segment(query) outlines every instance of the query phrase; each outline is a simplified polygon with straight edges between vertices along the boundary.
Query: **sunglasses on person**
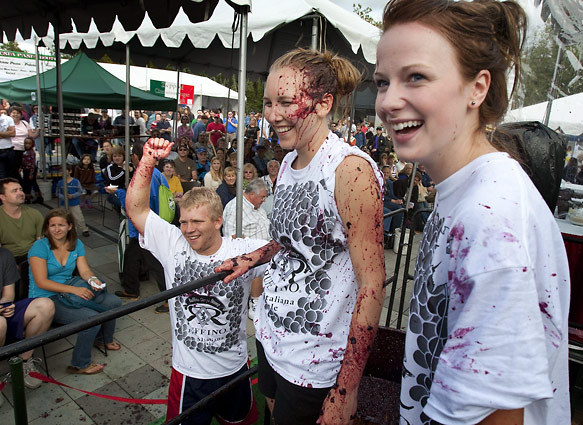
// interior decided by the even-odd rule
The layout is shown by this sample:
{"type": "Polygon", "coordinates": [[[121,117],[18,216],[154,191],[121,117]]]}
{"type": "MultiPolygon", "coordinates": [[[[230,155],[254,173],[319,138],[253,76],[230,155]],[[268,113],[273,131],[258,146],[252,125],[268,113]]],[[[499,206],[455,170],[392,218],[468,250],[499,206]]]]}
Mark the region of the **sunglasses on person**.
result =
{"type": "Polygon", "coordinates": [[[186,147],[179,147],[178,150],[181,151],[187,151],[190,150],[186,147]]]}

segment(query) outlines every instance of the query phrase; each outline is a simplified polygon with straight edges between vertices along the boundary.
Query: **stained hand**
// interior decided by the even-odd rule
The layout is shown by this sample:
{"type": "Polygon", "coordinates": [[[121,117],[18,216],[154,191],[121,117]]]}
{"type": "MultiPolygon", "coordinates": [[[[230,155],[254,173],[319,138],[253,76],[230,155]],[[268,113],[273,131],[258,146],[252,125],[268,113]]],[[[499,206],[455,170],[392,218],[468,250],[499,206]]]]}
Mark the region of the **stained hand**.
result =
{"type": "Polygon", "coordinates": [[[214,269],[216,273],[223,271],[232,271],[232,273],[224,279],[224,283],[228,283],[237,278],[248,272],[257,262],[257,261],[246,255],[242,255],[237,257],[229,259],[225,261],[219,266],[214,269]]]}
{"type": "Polygon", "coordinates": [[[166,158],[169,154],[172,147],[174,143],[172,143],[163,138],[151,138],[144,144],[143,151],[143,157],[150,157],[154,159],[161,159],[166,158]]]}
{"type": "Polygon", "coordinates": [[[352,424],[356,413],[357,405],[357,391],[348,392],[345,388],[335,386],[331,389],[323,403],[322,412],[316,424],[325,425],[348,425],[352,424]]]}

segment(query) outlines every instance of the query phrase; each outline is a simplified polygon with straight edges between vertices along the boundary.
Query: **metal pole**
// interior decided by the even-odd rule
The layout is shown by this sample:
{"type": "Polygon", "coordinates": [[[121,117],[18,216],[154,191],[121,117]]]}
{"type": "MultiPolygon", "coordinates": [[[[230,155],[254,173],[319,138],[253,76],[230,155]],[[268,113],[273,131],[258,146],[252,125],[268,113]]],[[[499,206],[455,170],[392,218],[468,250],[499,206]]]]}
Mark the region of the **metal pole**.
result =
{"type": "MultiPolygon", "coordinates": [[[[241,120],[244,115],[245,109],[246,68],[247,48],[248,12],[246,7],[241,15],[240,38],[239,66],[238,101],[238,106],[239,124],[237,128],[237,163],[238,167],[236,185],[236,237],[240,238],[242,235],[242,216],[243,194],[243,178],[244,146],[244,126],[241,120]]],[[[263,116],[262,120],[266,119],[263,116]]]]}
{"type": "Polygon", "coordinates": [[[549,121],[552,107],[553,99],[553,92],[555,85],[559,67],[562,50],[562,43],[557,38],[557,42],[558,48],[556,62],[553,75],[551,85],[547,97],[548,101],[543,120],[543,124],[547,127],[549,121]]]}
{"type": "Polygon", "coordinates": [[[317,50],[318,27],[318,19],[314,16],[312,23],[312,28],[311,45],[311,49],[313,50],[317,50]]]}
{"type": "MultiPolygon", "coordinates": [[[[180,77],[180,71],[178,67],[177,67],[176,94],[177,92],[176,99],[176,108],[175,115],[173,121],[173,126],[171,140],[173,140],[177,141],[177,129],[179,117],[178,109],[179,111],[180,93],[180,83],[179,85],[180,77]]],[[[190,142],[189,145],[190,147],[190,142]]]]}
{"type": "Polygon", "coordinates": [[[57,104],[59,120],[59,133],[61,149],[62,167],[63,199],[65,209],[68,209],[68,198],[67,175],[66,159],[67,153],[64,129],[64,118],[63,103],[62,86],[61,63],[60,41],[59,32],[60,27],[59,23],[55,23],[55,41],[56,63],[57,104]]]}
{"type": "MultiPolygon", "coordinates": [[[[130,77],[130,49],[129,44],[126,44],[126,70],[125,103],[125,129],[124,127],[125,135],[125,183],[126,191],[129,186],[129,164],[131,160],[130,152],[129,133],[130,111],[131,94],[130,77]]],[[[129,219],[125,221],[125,228],[126,242],[129,242],[129,219]]]]}
{"type": "Polygon", "coordinates": [[[23,359],[17,356],[10,359],[9,363],[12,382],[13,406],[15,422],[16,425],[24,425],[28,423],[27,418],[27,412],[25,391],[23,369],[23,359]]]}
{"type": "Polygon", "coordinates": [[[125,97],[125,124],[124,128],[125,138],[125,159],[126,157],[125,165],[125,187],[128,188],[129,186],[129,172],[130,150],[129,133],[130,111],[130,49],[129,44],[126,44],[126,74],[125,97]]]}
{"type": "Polygon", "coordinates": [[[47,173],[46,170],[46,155],[44,141],[45,134],[44,123],[44,116],[42,106],[42,101],[40,79],[39,53],[38,50],[38,38],[35,36],[36,81],[37,87],[37,105],[38,109],[37,122],[37,127],[40,131],[40,151],[39,153],[41,161],[41,165],[43,172],[43,180],[46,180],[47,173]]]}

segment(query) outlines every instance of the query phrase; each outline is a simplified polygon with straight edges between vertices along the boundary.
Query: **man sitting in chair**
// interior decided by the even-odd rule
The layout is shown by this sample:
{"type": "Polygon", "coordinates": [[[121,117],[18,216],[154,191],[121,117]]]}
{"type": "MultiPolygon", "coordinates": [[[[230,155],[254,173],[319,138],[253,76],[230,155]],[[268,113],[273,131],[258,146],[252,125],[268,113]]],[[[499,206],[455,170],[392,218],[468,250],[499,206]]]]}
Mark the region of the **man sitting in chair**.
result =
{"type": "MultiPolygon", "coordinates": [[[[15,260],[11,252],[4,248],[0,248],[0,346],[42,334],[47,331],[52,322],[54,313],[54,304],[50,299],[42,297],[34,299],[29,297],[15,302],[15,283],[20,277],[15,260]]],[[[42,381],[30,376],[30,372],[37,372],[32,356],[33,350],[19,354],[24,362],[24,385],[29,388],[36,388],[40,386],[42,381]]],[[[0,405],[4,397],[0,397],[0,405]]]]}

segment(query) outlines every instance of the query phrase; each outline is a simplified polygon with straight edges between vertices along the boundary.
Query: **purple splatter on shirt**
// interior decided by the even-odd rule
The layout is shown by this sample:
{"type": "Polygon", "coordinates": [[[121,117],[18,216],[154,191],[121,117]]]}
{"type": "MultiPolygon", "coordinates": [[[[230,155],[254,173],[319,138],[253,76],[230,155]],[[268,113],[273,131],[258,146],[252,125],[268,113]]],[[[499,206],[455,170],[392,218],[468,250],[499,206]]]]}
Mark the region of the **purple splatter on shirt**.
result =
{"type": "Polygon", "coordinates": [[[548,304],[545,302],[540,302],[539,304],[539,308],[542,313],[546,315],[549,319],[552,319],[552,315],[546,310],[548,308],[548,304]]]}
{"type": "Polygon", "coordinates": [[[508,232],[503,232],[503,238],[508,241],[511,242],[518,242],[518,239],[512,234],[508,232]]]}
{"type": "Polygon", "coordinates": [[[455,338],[462,338],[466,336],[467,334],[475,329],[475,327],[468,327],[464,328],[461,328],[454,330],[453,335],[450,335],[450,339],[455,338]]]}

